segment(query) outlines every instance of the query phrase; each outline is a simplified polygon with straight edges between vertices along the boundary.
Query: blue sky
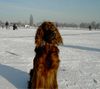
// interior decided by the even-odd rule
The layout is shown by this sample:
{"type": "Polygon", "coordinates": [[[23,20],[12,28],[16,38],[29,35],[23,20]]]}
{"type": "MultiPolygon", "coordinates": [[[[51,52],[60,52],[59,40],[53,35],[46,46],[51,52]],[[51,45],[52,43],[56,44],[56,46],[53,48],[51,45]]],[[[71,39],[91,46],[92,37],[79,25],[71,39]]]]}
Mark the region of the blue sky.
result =
{"type": "Polygon", "coordinates": [[[47,20],[62,22],[72,22],[76,23],[85,22],[89,22],[93,21],[100,22],[100,0],[0,0],[0,20],[4,21],[8,20],[9,21],[20,21],[24,22],[24,21],[28,22],[30,16],[32,13],[35,22],[37,22],[47,20]]]}

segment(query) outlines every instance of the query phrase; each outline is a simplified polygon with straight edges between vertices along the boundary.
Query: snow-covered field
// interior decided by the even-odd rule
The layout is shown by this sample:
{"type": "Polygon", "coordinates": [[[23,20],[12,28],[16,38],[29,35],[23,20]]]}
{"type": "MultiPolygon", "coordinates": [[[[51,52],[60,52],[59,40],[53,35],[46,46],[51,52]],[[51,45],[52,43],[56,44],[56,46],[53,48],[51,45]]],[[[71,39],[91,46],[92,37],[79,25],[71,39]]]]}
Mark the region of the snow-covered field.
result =
{"type": "MultiPolygon", "coordinates": [[[[59,89],[100,89],[100,30],[94,31],[96,30],[90,31],[87,30],[89,29],[73,29],[75,30],[68,28],[62,28],[60,29],[59,29],[62,36],[63,37],[64,45],[59,46],[60,52],[59,57],[60,55],[60,61],[61,59],[60,66],[58,72],[58,79],[59,89]]],[[[6,30],[7,29],[0,29],[0,89],[27,89],[27,82],[29,78],[29,74],[28,76],[29,71],[32,67],[32,62],[35,55],[34,50],[35,47],[34,42],[34,38],[36,30],[35,28],[31,29],[20,29],[13,31],[15,30],[10,29],[6,30]]]]}

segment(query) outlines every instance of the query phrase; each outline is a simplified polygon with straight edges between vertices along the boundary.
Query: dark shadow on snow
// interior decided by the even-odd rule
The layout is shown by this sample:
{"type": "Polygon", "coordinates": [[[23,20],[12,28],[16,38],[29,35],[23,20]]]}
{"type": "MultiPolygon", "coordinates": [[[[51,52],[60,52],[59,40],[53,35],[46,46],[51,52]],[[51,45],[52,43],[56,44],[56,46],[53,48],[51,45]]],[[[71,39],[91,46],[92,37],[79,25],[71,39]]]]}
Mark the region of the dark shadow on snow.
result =
{"type": "Polygon", "coordinates": [[[18,54],[8,51],[5,51],[8,53],[12,55],[19,56],[18,54]]]}
{"type": "Polygon", "coordinates": [[[77,49],[90,51],[100,52],[100,49],[96,48],[88,47],[81,46],[69,45],[63,45],[63,47],[65,47],[77,49]]]}
{"type": "Polygon", "coordinates": [[[16,69],[12,67],[5,65],[0,64],[0,75],[6,79],[11,83],[18,89],[27,89],[27,85],[28,77],[29,79],[28,73],[25,72],[18,69],[16,69]]]}

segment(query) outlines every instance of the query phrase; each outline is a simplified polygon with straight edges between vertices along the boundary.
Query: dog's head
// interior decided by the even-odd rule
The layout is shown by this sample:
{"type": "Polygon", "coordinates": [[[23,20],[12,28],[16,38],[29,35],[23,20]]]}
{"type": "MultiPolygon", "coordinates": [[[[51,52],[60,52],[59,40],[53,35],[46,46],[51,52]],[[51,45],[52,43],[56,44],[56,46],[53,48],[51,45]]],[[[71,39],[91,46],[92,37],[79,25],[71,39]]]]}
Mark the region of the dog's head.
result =
{"type": "Polygon", "coordinates": [[[50,43],[51,44],[58,45],[63,43],[62,38],[56,26],[51,22],[44,22],[38,27],[35,38],[35,43],[37,47],[38,47],[45,43],[50,43]]]}

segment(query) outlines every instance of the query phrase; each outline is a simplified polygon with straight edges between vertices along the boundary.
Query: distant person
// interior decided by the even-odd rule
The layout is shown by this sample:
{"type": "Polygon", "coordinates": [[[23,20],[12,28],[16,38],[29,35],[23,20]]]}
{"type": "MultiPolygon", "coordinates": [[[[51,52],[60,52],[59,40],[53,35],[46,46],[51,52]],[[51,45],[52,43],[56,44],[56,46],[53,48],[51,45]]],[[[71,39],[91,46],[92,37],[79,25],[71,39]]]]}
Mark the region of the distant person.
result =
{"type": "Polygon", "coordinates": [[[5,23],[6,29],[8,29],[9,23],[7,22],[5,23]]]}
{"type": "Polygon", "coordinates": [[[13,24],[13,30],[16,30],[17,29],[17,25],[15,24],[13,24]]]}
{"type": "Polygon", "coordinates": [[[92,28],[90,24],[89,26],[89,30],[90,32],[92,28]]]}

